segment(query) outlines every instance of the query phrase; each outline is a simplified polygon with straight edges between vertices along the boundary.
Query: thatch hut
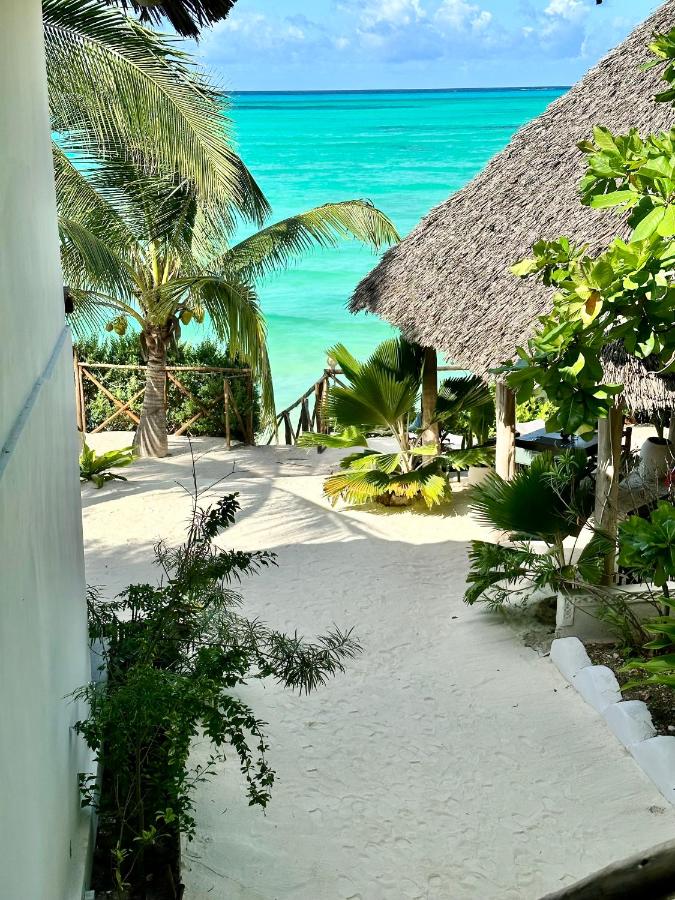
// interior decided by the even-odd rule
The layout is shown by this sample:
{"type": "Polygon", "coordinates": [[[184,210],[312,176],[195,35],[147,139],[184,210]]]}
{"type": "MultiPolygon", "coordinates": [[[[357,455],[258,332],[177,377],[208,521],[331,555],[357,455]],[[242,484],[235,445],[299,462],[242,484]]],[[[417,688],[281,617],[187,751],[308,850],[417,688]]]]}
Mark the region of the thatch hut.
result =
{"type": "MultiPolygon", "coordinates": [[[[647,46],[654,31],[667,31],[675,25],[675,0],[668,0],[620,45],[601,60],[571,90],[551,104],[543,114],[521,129],[479,175],[445,202],[431,211],[404,241],[387,252],[378,266],[359,284],[350,302],[351,311],[370,310],[397,327],[410,339],[445,353],[452,361],[482,375],[506,359],[533,333],[539,316],[550,310],[551,289],[512,277],[509,266],[529,254],[532,243],[539,238],[557,238],[561,233],[600,249],[622,230],[615,212],[590,210],[579,203],[578,185],[584,171],[584,158],[576,143],[589,137],[594,124],[602,124],[619,133],[636,126],[643,133],[670,129],[675,122],[674,110],[667,104],[655,104],[653,98],[662,85],[659,68],[644,73],[639,69],[649,56],[647,46]]],[[[498,385],[497,469],[508,477],[514,468],[515,402],[506,387],[498,385]]],[[[629,407],[650,394],[655,402],[662,388],[652,375],[643,383],[645,368],[634,362],[625,369],[629,407]]],[[[616,440],[602,431],[610,425],[600,427],[600,455],[609,453],[616,440]]],[[[611,423],[615,439],[619,425],[611,423]]]]}

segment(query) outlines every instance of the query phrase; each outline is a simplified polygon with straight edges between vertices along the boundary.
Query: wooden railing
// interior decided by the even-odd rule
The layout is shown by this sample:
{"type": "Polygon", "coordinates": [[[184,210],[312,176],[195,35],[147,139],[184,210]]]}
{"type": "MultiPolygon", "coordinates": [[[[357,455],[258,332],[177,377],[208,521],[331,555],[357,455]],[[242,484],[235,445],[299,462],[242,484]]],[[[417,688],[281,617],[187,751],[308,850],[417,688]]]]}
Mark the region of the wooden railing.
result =
{"type": "MultiPolygon", "coordinates": [[[[252,372],[248,369],[239,369],[208,366],[167,366],[167,381],[174,385],[179,392],[189,399],[198,407],[198,411],[179,426],[174,435],[184,435],[198,421],[213,412],[220,404],[220,398],[206,402],[194,395],[181,381],[178,373],[204,373],[221,375],[223,379],[223,420],[226,444],[229,450],[232,442],[232,419],[238,423],[240,433],[248,444],[255,445],[253,389],[252,372]],[[245,379],[248,410],[243,416],[234,397],[231,381],[235,379],[245,379]]],[[[97,370],[126,370],[146,373],[146,366],[85,362],[81,361],[74,354],[74,369],[77,429],[86,433],[87,417],[87,403],[84,382],[88,381],[116,407],[113,413],[95,427],[90,433],[96,433],[106,430],[114,420],[123,417],[138,426],[140,418],[133,405],[141,401],[145,388],[141,388],[128,399],[120,398],[102,382],[101,378],[93,373],[97,370]]]]}
{"type": "MultiPolygon", "coordinates": [[[[329,390],[332,384],[344,385],[340,378],[345,373],[341,370],[327,368],[319,379],[292,404],[277,415],[275,431],[268,441],[269,445],[283,430],[283,443],[290,445],[296,444],[300,435],[306,432],[312,431],[324,434],[330,432],[330,423],[326,414],[326,403],[329,390]]],[[[438,366],[438,372],[466,371],[458,366],[438,366]]]]}

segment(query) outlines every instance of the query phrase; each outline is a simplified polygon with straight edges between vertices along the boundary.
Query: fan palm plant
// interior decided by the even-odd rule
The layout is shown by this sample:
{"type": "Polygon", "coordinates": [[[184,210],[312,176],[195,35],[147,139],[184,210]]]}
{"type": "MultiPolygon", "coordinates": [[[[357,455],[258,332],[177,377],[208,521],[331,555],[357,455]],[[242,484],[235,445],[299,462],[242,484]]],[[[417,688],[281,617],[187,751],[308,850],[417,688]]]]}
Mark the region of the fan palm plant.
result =
{"type": "Polygon", "coordinates": [[[422,446],[418,438],[410,436],[421,384],[423,350],[399,337],[380,344],[366,362],[361,363],[341,344],[328,351],[350,381],[348,386],[335,385],[328,393],[326,413],[340,431],[329,435],[308,433],[301,436],[298,442],[302,446],[365,447],[363,451],[346,456],[341,463],[344,472],[329,477],[324,484],[324,493],[334,504],[339,497],[354,504],[373,500],[388,505],[404,505],[420,497],[429,507],[441,502],[449,489],[448,470],[465,468],[469,464],[487,461],[487,452],[480,450],[452,451],[439,455],[436,445],[422,446]],[[368,447],[368,433],[377,432],[393,435],[398,446],[397,453],[382,453],[368,447]]]}
{"type": "Polygon", "coordinates": [[[473,540],[469,556],[471,565],[465,599],[470,604],[483,597],[493,603],[501,603],[517,594],[543,588],[566,591],[576,579],[599,584],[603,558],[607,551],[607,537],[600,532],[596,532],[573,565],[574,551],[568,552],[563,544],[567,537],[578,536],[591,515],[594,505],[594,466],[583,450],[568,450],[557,456],[545,452],[536,456],[531,465],[521,469],[510,482],[493,473],[473,489],[471,509],[479,520],[508,536],[509,545],[473,540]],[[531,545],[534,540],[547,544],[546,553],[540,554],[531,545]]]}
{"type": "Polygon", "coordinates": [[[132,164],[106,162],[80,178],[88,193],[80,190],[71,211],[69,202],[62,196],[61,211],[62,264],[74,303],[75,328],[102,327],[124,333],[130,320],[138,325],[148,364],[146,388],[135,445],[138,455],[163,456],[167,451],[165,396],[167,349],[191,320],[201,323],[208,314],[217,337],[228,344],[230,354],[249,364],[262,387],[263,415],[267,425],[274,420],[274,400],[266,346],[266,326],[256,295],[255,283],[267,273],[278,269],[311,246],[335,245],[339,238],[350,236],[379,247],[398,238],[392,223],[368,202],[359,200],[329,204],[272,225],[235,244],[229,243],[234,225],[184,181],[142,176],[132,164]]]}

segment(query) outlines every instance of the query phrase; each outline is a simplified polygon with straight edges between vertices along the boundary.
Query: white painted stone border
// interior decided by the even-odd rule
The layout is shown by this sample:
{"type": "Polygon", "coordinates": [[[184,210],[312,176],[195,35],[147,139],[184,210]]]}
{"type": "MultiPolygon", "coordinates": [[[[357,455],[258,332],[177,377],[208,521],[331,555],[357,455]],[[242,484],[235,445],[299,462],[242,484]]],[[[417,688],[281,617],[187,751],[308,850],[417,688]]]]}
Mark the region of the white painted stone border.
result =
{"type": "Polygon", "coordinates": [[[641,701],[622,701],[618,682],[609,667],[593,665],[581,641],[574,636],[553,640],[550,653],[551,659],[563,676],[604,719],[606,724],[658,788],[667,801],[675,806],[675,736],[657,736],[646,704],[641,701]]]}

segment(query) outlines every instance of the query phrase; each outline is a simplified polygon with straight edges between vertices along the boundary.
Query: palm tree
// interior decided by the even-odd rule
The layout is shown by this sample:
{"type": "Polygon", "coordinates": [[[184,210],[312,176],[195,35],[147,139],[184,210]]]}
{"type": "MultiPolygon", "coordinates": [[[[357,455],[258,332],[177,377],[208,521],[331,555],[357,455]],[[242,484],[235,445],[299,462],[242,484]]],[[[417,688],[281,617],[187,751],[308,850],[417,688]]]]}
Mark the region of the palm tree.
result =
{"type": "MultiPolygon", "coordinates": [[[[141,173],[174,176],[190,182],[205,201],[218,206],[223,216],[233,219],[238,216],[261,225],[270,210],[266,199],[231,145],[231,123],[224,113],[224,100],[174,40],[151,32],[118,9],[102,5],[98,0],[43,0],[43,10],[51,123],[57,137],[53,144],[59,201],[66,201],[70,210],[80,194],[82,203],[93,202],[83,174],[105,161],[132,162],[141,173]]],[[[191,0],[194,9],[209,6],[208,0],[191,0]]]]}
{"type": "Polygon", "coordinates": [[[262,276],[286,266],[289,261],[312,246],[335,246],[340,238],[353,237],[378,248],[396,240],[398,236],[390,220],[366,201],[356,200],[324,205],[267,227],[232,246],[233,221],[201,198],[192,185],[172,179],[141,176],[131,164],[104,163],[81,179],[89,191],[87,198],[80,190],[70,211],[65,200],[61,204],[62,265],[74,300],[76,327],[105,327],[123,334],[130,319],[139,326],[148,363],[146,389],[135,445],[139,455],[162,456],[167,454],[165,395],[167,350],[180,336],[181,324],[204,321],[207,314],[218,338],[227,344],[232,355],[249,364],[262,387],[264,421],[269,425],[274,421],[274,400],[267,353],[265,323],[256,295],[256,283],[262,276]]]}
{"type": "MultiPolygon", "coordinates": [[[[119,10],[103,6],[96,0],[43,0],[52,124],[59,137],[53,145],[65,277],[79,308],[75,321],[102,324],[101,309],[116,313],[106,325],[123,331],[129,318],[139,323],[148,355],[148,383],[137,441],[139,453],[166,454],[164,392],[167,345],[179,335],[180,323],[209,314],[217,334],[256,369],[261,377],[266,411],[274,409],[265,344],[265,326],[255,297],[255,280],[313,244],[333,245],[339,237],[354,236],[378,247],[398,239],[392,223],[365,201],[332,204],[264,229],[234,248],[227,245],[240,219],[262,225],[270,211],[267,201],[230,143],[230,124],[223,113],[223,98],[175,44],[151,32],[119,10]]],[[[206,0],[191,0],[178,5],[215,14],[224,4],[206,0]]]]}

